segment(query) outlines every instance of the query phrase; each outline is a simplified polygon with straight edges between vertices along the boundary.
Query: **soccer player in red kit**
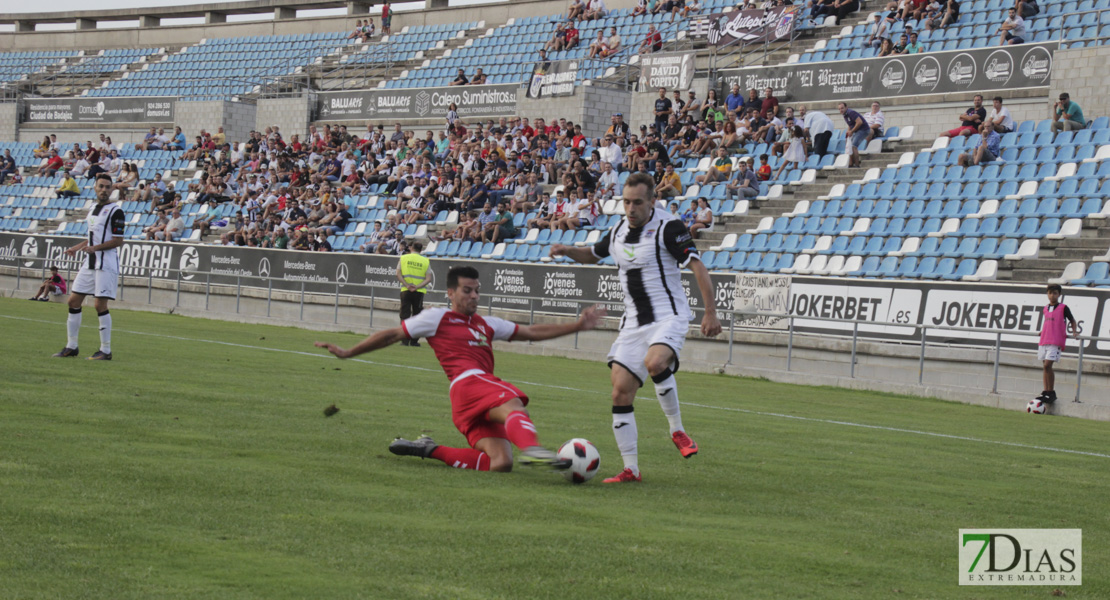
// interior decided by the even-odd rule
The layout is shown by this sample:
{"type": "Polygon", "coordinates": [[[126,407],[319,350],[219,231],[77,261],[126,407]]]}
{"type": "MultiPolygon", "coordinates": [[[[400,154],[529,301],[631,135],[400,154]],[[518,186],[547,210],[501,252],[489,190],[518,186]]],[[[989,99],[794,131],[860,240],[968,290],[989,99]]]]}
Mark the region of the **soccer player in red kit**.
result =
{"type": "Polygon", "coordinates": [[[485,471],[511,471],[513,459],[510,443],[521,449],[521,463],[546,465],[566,469],[570,462],[558,459],[556,453],[539,445],[535,428],[526,410],[529,399],[522,391],[494,375],[493,340],[541,341],[595,328],[604,311],[595,307],[587,308],[574,323],[521,326],[503,319],[477,314],[479,295],[478,271],[472,267],[460,266],[449,269],[447,277],[447,292],[451,308],[432,308],[402,322],[401,326],[373,334],[352,348],[346,350],[322,341],[315,344],[344,359],[380,349],[406,339],[426,338],[449,380],[453,422],[469,443],[470,448],[455,448],[439,445],[425,435],[413,441],[397,438],[388,448],[395,454],[437,459],[452,467],[485,471]]]}

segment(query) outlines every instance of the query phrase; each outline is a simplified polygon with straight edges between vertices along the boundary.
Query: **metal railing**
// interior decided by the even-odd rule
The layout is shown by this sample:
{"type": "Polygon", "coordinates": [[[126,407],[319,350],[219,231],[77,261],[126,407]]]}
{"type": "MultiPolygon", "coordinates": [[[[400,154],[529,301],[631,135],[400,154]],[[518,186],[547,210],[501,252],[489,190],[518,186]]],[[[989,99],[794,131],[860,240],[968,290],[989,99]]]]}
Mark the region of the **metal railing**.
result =
{"type": "MultiPolygon", "coordinates": [[[[889,323],[824,317],[777,314],[745,310],[717,309],[725,325],[721,335],[728,336],[720,343],[727,343],[727,353],[723,366],[732,366],[737,333],[783,334],[783,330],[760,327],[737,326],[738,317],[755,317],[785,320],[787,341],[784,370],[793,373],[795,337],[802,335],[813,337],[845,337],[841,335],[797,330],[797,321],[804,321],[807,329],[814,329],[812,322],[852,327],[848,377],[855,380],[860,340],[903,347],[908,342],[861,335],[860,327],[890,326],[918,329],[918,385],[924,385],[928,348],[945,348],[988,349],[991,354],[993,372],[990,394],[999,394],[1001,352],[1024,352],[1028,350],[1003,341],[1003,336],[1037,338],[1039,333],[996,329],[889,323]],[[938,332],[969,333],[994,336],[993,344],[954,343],[949,339],[931,342],[928,338],[938,332]]],[[[126,287],[146,282],[146,304],[153,304],[154,272],[173,274],[171,278],[159,277],[158,282],[172,285],[175,309],[181,307],[182,286],[191,286],[197,294],[201,285],[204,290],[204,310],[209,311],[213,288],[223,292],[235,291],[235,314],[241,314],[244,288],[252,290],[266,290],[266,317],[271,319],[275,280],[285,286],[300,281],[299,289],[279,288],[279,292],[298,295],[298,322],[340,325],[340,298],[369,300],[368,319],[354,324],[375,328],[376,304],[378,300],[397,301],[398,286],[367,283],[312,282],[314,286],[332,286],[332,293],[307,290],[305,280],[290,280],[253,275],[233,275],[203,271],[162,268],[146,268],[146,275],[120,275],[116,300],[131,301],[126,295],[126,287]],[[331,297],[333,309],[331,322],[305,320],[305,304],[320,305],[323,297],[331,297]],[[235,278],[236,284],[212,283],[213,276],[222,279],[235,278]]],[[[65,271],[67,281],[73,281],[73,269],[81,267],[78,259],[46,259],[34,257],[21,257],[16,260],[16,291],[22,290],[22,279],[34,276],[36,282],[47,277],[47,261],[65,271]],[[25,267],[23,262],[41,262],[41,267],[25,267]]],[[[1110,343],[1110,337],[1077,336],[1075,404],[1081,402],[1084,364],[1092,360],[1084,355],[1088,344],[1110,343]]],[[[540,311],[536,307],[553,299],[539,296],[511,296],[513,300],[528,302],[528,324],[534,324],[537,314],[566,317],[573,315],[540,311]]],[[[487,314],[493,314],[496,295],[486,295],[480,302],[487,314]]],[[[600,303],[594,300],[559,298],[560,303],[568,302],[580,306],[600,303]]],[[[523,308],[495,307],[499,311],[524,314],[523,308]]],[[[425,302],[430,306],[449,304],[430,298],[425,302]]],[[[573,348],[579,350],[579,334],[575,333],[573,348]]],[[[617,321],[619,317],[606,317],[609,322],[617,321]]]]}
{"type": "MultiPolygon", "coordinates": [[[[1063,15],[1046,16],[1043,12],[1039,14],[1034,18],[1049,19],[1056,17],[1061,17],[1060,25],[1056,30],[1056,40],[1062,50],[1065,44],[1069,45],[1083,41],[1085,46],[1098,45],[1104,45],[1110,41],[1110,35],[1102,35],[1103,28],[1110,27],[1110,8],[1104,8],[1081,11],[1077,11],[1063,15]],[[1067,27],[1063,24],[1074,15],[1085,15],[1092,14],[1097,15],[1093,25],[1072,27],[1067,27]],[[1078,28],[1081,32],[1089,27],[1094,27],[1096,33],[1092,36],[1070,37],[1071,32],[1078,28]]],[[[1032,42],[1032,37],[1027,32],[1027,43],[1032,42]]]]}

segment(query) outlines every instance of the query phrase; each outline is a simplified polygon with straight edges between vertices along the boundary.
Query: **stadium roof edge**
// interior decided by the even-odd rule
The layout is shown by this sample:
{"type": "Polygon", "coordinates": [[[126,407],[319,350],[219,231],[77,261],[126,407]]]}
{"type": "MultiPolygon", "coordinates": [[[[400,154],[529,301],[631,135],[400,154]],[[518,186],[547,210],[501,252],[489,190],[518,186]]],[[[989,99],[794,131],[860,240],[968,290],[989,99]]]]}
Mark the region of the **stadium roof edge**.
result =
{"type": "MultiPolygon", "coordinates": [[[[202,3],[190,5],[79,11],[28,13],[0,13],[0,24],[16,24],[23,31],[33,31],[34,24],[81,22],[93,24],[88,28],[95,28],[95,23],[101,21],[125,21],[145,18],[151,20],[196,17],[204,17],[211,22],[217,22],[226,15],[243,14],[257,14],[273,11],[276,18],[296,18],[296,10],[310,10],[332,8],[346,8],[349,15],[366,14],[372,5],[381,4],[381,0],[253,0],[246,2],[202,3]]],[[[446,6],[446,1],[427,0],[427,8],[446,6]]]]}

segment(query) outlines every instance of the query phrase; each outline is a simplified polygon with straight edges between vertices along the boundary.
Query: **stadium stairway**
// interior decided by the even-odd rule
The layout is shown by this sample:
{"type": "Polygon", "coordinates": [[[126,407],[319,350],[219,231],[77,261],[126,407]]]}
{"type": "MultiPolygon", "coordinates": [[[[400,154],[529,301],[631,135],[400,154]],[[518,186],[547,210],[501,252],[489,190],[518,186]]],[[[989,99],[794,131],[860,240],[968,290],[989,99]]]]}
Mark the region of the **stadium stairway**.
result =
{"type": "MultiPolygon", "coordinates": [[[[317,89],[325,91],[348,89],[366,89],[377,88],[384,82],[400,76],[403,72],[418,68],[429,61],[444,57],[448,52],[464,46],[468,40],[476,37],[477,31],[466,31],[464,36],[452,38],[445,41],[443,46],[425,52],[418,58],[396,61],[387,69],[375,69],[376,65],[372,64],[342,62],[345,55],[355,52],[366,44],[359,43],[349,50],[325,57],[321,63],[307,67],[305,71],[312,79],[313,86],[317,89]]],[[[380,41],[376,44],[388,43],[380,41]]]]}

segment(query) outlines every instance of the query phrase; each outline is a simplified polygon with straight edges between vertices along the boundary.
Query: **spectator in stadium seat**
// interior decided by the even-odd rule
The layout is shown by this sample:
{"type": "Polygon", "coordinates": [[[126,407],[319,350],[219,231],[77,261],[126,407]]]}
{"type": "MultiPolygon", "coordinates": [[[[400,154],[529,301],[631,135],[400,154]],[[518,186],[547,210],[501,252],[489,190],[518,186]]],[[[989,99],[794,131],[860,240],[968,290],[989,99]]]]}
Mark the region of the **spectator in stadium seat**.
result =
{"type": "Polygon", "coordinates": [[[752,198],[758,196],[760,191],[759,180],[755,172],[750,168],[748,159],[742,158],[738,162],[737,167],[730,180],[726,185],[726,192],[731,197],[737,197],[741,199],[752,198]]]}
{"type": "Polygon", "coordinates": [[[3,157],[0,160],[0,185],[4,185],[5,182],[8,176],[16,174],[18,171],[17,165],[15,160],[11,155],[10,149],[5,149],[3,157]]]}
{"type": "Polygon", "coordinates": [[[820,111],[809,111],[804,104],[799,110],[805,135],[812,141],[813,153],[823,157],[828,151],[828,144],[831,139],[834,126],[832,120],[824,113],[820,111]]]}
{"type": "MultiPolygon", "coordinates": [[[[483,85],[487,83],[487,77],[484,73],[482,67],[477,67],[476,72],[474,76],[470,81],[470,85],[483,85]]],[[[457,119],[457,111],[456,113],[456,121],[457,119]]]]}
{"type": "Polygon", "coordinates": [[[180,238],[185,229],[184,225],[184,221],[179,210],[175,208],[172,211],[171,215],[162,231],[156,233],[155,238],[159,240],[172,241],[180,238]]]}
{"type": "Polygon", "coordinates": [[[928,27],[933,28],[945,28],[949,25],[959,21],[960,13],[960,3],[956,0],[947,0],[943,16],[940,20],[939,26],[930,24],[928,27]]]}
{"type": "Polygon", "coordinates": [[[151,127],[149,131],[145,136],[143,142],[134,145],[134,150],[146,150],[151,144],[155,143],[158,135],[157,129],[155,127],[151,127]]]}
{"type": "Polygon", "coordinates": [[[1014,45],[1021,44],[1025,42],[1026,29],[1024,19],[1017,13],[1017,8],[1010,8],[1008,11],[1008,16],[1003,22],[998,31],[1000,38],[999,45],[1014,45]]]}
{"type": "Polygon", "coordinates": [[[661,37],[654,24],[650,24],[644,39],[639,48],[639,52],[642,54],[648,54],[662,50],[663,45],[661,37]]]}
{"type": "Polygon", "coordinates": [[[667,199],[682,195],[683,187],[679,174],[675,173],[673,164],[667,163],[665,167],[665,172],[654,190],[658,197],[667,199]]]}
{"type": "Polygon", "coordinates": [[[871,110],[863,115],[868,127],[867,137],[866,138],[868,142],[876,138],[883,138],[885,127],[885,116],[881,109],[881,104],[877,101],[873,101],[871,105],[871,110]]]}
{"type": "Polygon", "coordinates": [[[997,96],[992,101],[993,105],[991,110],[987,117],[986,122],[990,124],[995,131],[1001,134],[1005,134],[1014,131],[1015,124],[1009,111],[1003,104],[1003,97],[997,96]]]}
{"type": "Polygon", "coordinates": [[[697,208],[694,213],[694,219],[689,228],[690,235],[696,239],[700,237],[700,233],[704,231],[710,231],[714,223],[714,216],[706,198],[700,197],[697,201],[697,208]]]}
{"type": "Polygon", "coordinates": [[[64,161],[57,151],[52,149],[47,159],[38,169],[37,174],[52,177],[64,166],[64,161]]]}
{"type": "Polygon", "coordinates": [[[595,20],[605,18],[608,12],[604,0],[588,0],[583,16],[583,19],[588,20],[595,20]]]}
{"type": "Polygon", "coordinates": [[[391,34],[391,29],[392,9],[389,0],[385,0],[381,9],[382,34],[387,36],[391,34]]]}
{"type": "Polygon", "coordinates": [[[966,152],[961,154],[958,158],[958,164],[964,167],[978,165],[996,160],[1000,155],[1000,149],[1001,135],[988,123],[984,122],[980,127],[981,138],[981,142],[973,152],[966,152]]]}
{"type": "Polygon", "coordinates": [[[180,126],[175,126],[174,135],[166,145],[165,149],[170,150],[180,151],[184,150],[187,144],[186,138],[180,126]]]}
{"type": "Polygon", "coordinates": [[[81,192],[79,185],[68,170],[63,170],[63,178],[57,188],[55,193],[57,198],[66,198],[79,196],[81,192]]]}
{"type": "Polygon", "coordinates": [[[583,18],[586,8],[586,0],[572,0],[567,12],[567,20],[574,21],[583,18]]]}
{"type": "Polygon", "coordinates": [[[704,174],[696,175],[695,180],[699,185],[703,185],[718,182],[728,182],[732,171],[732,163],[725,148],[722,147],[717,149],[717,156],[704,174]]]}
{"type": "Polygon", "coordinates": [[[560,50],[568,50],[578,46],[580,42],[580,31],[573,22],[568,22],[564,30],[564,41],[560,50]]]}
{"type": "Polygon", "coordinates": [[[361,39],[363,35],[363,21],[360,19],[358,19],[355,26],[353,30],[345,39],[349,40],[359,38],[361,39]]]}
{"type": "Polygon", "coordinates": [[[909,42],[905,48],[905,54],[915,54],[922,53],[927,51],[926,47],[922,43],[918,41],[918,32],[911,32],[909,35],[909,42]]]}
{"type": "Polygon", "coordinates": [[[850,14],[859,10],[860,5],[858,0],[833,0],[830,2],[824,3],[816,7],[814,11],[815,16],[823,17],[830,16],[836,16],[838,24],[842,22],[850,14]]]}
{"type": "Polygon", "coordinates": [[[653,4],[655,0],[638,0],[637,5],[633,9],[631,13],[631,17],[636,17],[644,15],[648,13],[649,9],[649,3],[653,4]]]}
{"type": "Polygon", "coordinates": [[[459,67],[456,78],[449,83],[449,86],[460,86],[469,84],[469,80],[465,74],[465,70],[459,67]]]}
{"type": "Polygon", "coordinates": [[[908,40],[908,36],[905,32],[899,36],[899,42],[893,45],[893,54],[900,55],[908,54],[907,48],[909,44],[908,40]]]}
{"type": "Polygon", "coordinates": [[[889,42],[891,35],[891,30],[897,20],[897,16],[895,12],[888,12],[885,16],[872,25],[870,34],[864,43],[865,47],[876,49],[881,49],[884,40],[889,42]]]}
{"type": "Polygon", "coordinates": [[[849,163],[849,167],[857,167],[861,166],[861,161],[858,146],[866,140],[870,128],[868,126],[863,116],[856,111],[848,108],[843,101],[838,104],[838,110],[843,117],[848,127],[847,136],[849,139],[849,152],[850,156],[849,163]]]}
{"type": "Polygon", "coordinates": [[[44,136],[43,140],[39,146],[33,150],[33,157],[43,159],[49,158],[50,152],[54,147],[54,144],[51,140],[51,136],[44,136]]]}
{"type": "Polygon", "coordinates": [[[606,47],[600,54],[600,58],[606,58],[614,55],[620,52],[622,48],[622,40],[615,26],[609,29],[609,36],[606,41],[606,47]]]}
{"type": "Polygon", "coordinates": [[[973,99],[973,106],[958,116],[960,123],[956,128],[942,133],[937,137],[946,137],[950,138],[958,136],[968,137],[978,132],[983,122],[987,117],[987,111],[982,107],[983,97],[977,94],[973,99]]]}
{"type": "Polygon", "coordinates": [[[1022,18],[1027,19],[1032,17],[1040,13],[1040,8],[1036,0],[1015,0],[1015,7],[1018,13],[1022,18]]]}
{"type": "Polygon", "coordinates": [[[1087,126],[1083,113],[1078,104],[1070,100],[1070,95],[1067,93],[1061,93],[1053,107],[1053,122],[1051,126],[1053,132],[1078,130],[1083,129],[1087,126]]]}
{"type": "Polygon", "coordinates": [[[598,30],[595,39],[590,44],[588,58],[596,58],[600,57],[607,47],[607,42],[604,36],[604,30],[598,30]]]}
{"type": "Polygon", "coordinates": [[[894,47],[893,43],[888,39],[883,39],[876,55],[878,57],[886,57],[891,56],[895,54],[894,47]]]}

